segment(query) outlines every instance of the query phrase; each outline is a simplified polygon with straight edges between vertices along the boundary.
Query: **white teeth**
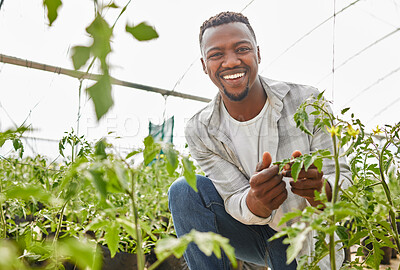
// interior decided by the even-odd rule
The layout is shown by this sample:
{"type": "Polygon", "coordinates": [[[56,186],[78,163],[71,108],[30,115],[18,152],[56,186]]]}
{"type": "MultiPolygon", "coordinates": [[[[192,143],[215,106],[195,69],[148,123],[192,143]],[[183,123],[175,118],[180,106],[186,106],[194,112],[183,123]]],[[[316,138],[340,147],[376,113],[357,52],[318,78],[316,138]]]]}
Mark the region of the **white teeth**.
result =
{"type": "Polygon", "coordinates": [[[228,75],[223,76],[224,79],[236,79],[244,76],[245,73],[243,72],[241,73],[239,73],[228,75]]]}

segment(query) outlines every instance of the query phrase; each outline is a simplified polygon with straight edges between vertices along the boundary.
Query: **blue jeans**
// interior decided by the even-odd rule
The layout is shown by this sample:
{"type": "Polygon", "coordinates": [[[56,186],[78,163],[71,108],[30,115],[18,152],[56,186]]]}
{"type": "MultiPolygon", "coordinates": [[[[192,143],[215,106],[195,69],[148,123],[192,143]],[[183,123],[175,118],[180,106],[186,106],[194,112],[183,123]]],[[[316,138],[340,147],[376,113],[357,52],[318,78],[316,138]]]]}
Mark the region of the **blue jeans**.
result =
{"type": "MultiPolygon", "coordinates": [[[[246,225],[238,221],[229,215],[225,210],[223,201],[209,178],[197,175],[197,182],[198,194],[187,184],[184,178],[180,178],[173,183],[168,191],[169,201],[169,206],[172,216],[176,232],[178,237],[190,232],[193,229],[203,232],[210,231],[221,235],[229,239],[231,244],[235,249],[235,254],[238,259],[256,264],[265,266],[267,264],[272,270],[296,269],[296,261],[293,261],[290,265],[286,265],[286,253],[287,245],[283,244],[281,238],[270,242],[267,240],[276,233],[275,231],[267,225],[246,225]]],[[[185,253],[184,257],[188,265],[191,270],[230,270],[230,264],[227,257],[223,252],[221,260],[214,255],[209,257],[200,251],[194,243],[190,243],[185,253]]]]}

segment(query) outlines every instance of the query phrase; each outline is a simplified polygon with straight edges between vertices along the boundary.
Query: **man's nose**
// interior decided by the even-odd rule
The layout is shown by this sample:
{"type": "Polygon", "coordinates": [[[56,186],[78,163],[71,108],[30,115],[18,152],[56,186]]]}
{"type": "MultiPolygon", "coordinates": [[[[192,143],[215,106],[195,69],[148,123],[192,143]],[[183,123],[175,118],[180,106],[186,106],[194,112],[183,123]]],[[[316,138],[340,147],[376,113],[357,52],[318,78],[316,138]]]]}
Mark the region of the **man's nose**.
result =
{"type": "Polygon", "coordinates": [[[222,62],[222,67],[227,68],[232,68],[238,66],[241,62],[236,53],[232,52],[228,53],[226,53],[224,59],[223,64],[222,62]]]}

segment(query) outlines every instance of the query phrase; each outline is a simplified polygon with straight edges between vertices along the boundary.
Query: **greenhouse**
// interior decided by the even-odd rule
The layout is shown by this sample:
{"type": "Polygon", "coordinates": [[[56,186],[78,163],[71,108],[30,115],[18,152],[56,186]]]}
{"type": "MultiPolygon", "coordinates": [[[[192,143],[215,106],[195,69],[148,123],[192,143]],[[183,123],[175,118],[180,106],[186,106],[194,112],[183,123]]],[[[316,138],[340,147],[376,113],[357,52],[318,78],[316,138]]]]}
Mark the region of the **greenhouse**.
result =
{"type": "Polygon", "coordinates": [[[224,269],[254,270],[307,269],[400,269],[400,81],[400,2],[396,0],[304,0],[270,1],[252,0],[216,1],[46,0],[40,1],[0,0],[0,270],[57,269],[213,270],[224,269]]]}

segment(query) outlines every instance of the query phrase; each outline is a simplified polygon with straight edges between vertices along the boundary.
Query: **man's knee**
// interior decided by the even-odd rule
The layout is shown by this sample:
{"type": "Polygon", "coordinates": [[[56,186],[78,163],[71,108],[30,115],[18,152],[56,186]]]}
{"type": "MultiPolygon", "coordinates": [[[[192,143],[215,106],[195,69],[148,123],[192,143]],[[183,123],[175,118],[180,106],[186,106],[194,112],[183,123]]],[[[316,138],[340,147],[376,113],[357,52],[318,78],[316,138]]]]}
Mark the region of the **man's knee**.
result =
{"type": "Polygon", "coordinates": [[[198,192],[195,191],[188,183],[184,177],[180,177],[174,182],[173,182],[168,191],[168,197],[170,206],[172,204],[187,205],[186,202],[189,202],[198,197],[201,197],[205,192],[205,194],[209,193],[210,188],[214,188],[211,180],[205,177],[200,175],[196,175],[196,185],[198,192]]]}

